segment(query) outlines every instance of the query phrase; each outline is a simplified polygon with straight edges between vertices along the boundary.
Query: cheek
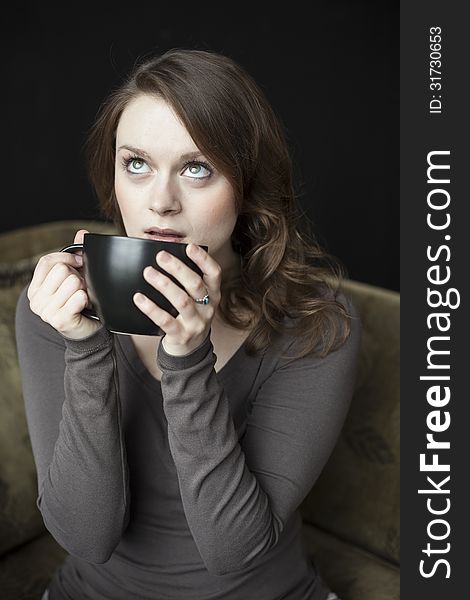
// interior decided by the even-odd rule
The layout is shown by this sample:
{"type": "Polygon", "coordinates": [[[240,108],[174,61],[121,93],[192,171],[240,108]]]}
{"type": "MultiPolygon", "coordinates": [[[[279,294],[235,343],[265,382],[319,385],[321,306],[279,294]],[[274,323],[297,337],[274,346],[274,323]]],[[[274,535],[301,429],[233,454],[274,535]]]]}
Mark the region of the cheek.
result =
{"type": "Polygon", "coordinates": [[[233,203],[221,203],[209,207],[204,211],[200,211],[198,215],[199,226],[199,230],[204,238],[208,239],[224,241],[230,237],[236,224],[237,216],[235,212],[233,203]]]}
{"type": "Polygon", "coordinates": [[[124,221],[128,217],[132,217],[132,211],[129,191],[124,181],[120,178],[116,176],[114,186],[116,199],[121,215],[124,221]]]}
{"type": "Polygon", "coordinates": [[[222,226],[225,224],[229,225],[236,218],[233,206],[231,205],[220,205],[218,206],[212,206],[205,214],[205,220],[207,224],[208,228],[218,226],[222,226]]]}
{"type": "Polygon", "coordinates": [[[219,187],[215,194],[211,195],[211,199],[206,204],[205,210],[201,211],[201,217],[204,213],[204,218],[208,229],[215,227],[220,227],[224,229],[233,229],[237,219],[237,215],[234,196],[230,186],[226,183],[219,187]]]}
{"type": "Polygon", "coordinates": [[[123,200],[125,197],[125,192],[123,184],[122,184],[120,179],[116,174],[114,181],[114,189],[117,202],[118,206],[122,214],[123,208],[123,200]]]}

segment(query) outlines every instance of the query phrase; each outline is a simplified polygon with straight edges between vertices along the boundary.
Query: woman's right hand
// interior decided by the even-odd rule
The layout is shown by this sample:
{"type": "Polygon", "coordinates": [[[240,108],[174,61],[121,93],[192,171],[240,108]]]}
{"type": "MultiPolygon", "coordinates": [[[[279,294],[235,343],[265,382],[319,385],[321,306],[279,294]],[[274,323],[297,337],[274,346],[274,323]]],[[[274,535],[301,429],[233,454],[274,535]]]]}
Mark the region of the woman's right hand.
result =
{"type": "MultiPolygon", "coordinates": [[[[37,264],[27,292],[31,310],[60,333],[65,336],[72,339],[82,339],[93,333],[102,326],[99,321],[85,317],[82,312],[89,302],[85,281],[79,270],[82,265],[82,255],[64,252],[56,252],[42,256],[37,264]]],[[[74,243],[83,243],[83,237],[87,230],[79,230],[75,236],[74,243]]]]}

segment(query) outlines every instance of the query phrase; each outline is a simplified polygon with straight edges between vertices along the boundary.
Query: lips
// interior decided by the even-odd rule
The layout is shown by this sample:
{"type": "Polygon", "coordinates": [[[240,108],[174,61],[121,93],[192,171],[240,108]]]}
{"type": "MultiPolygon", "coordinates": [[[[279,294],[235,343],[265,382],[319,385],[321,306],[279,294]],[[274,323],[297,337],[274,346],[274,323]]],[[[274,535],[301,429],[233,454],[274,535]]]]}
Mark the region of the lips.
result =
{"type": "Polygon", "coordinates": [[[184,239],[186,233],[179,232],[172,229],[167,228],[163,229],[156,227],[152,227],[145,230],[146,237],[149,239],[158,240],[162,240],[180,242],[184,239]]]}

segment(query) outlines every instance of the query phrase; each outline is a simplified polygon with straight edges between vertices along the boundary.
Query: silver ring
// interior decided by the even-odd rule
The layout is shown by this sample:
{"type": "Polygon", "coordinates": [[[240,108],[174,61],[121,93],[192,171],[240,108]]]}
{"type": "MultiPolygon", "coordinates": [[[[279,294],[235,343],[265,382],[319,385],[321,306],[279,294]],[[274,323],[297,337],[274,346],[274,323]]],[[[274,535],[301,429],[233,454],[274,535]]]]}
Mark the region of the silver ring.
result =
{"type": "Polygon", "coordinates": [[[198,304],[206,305],[209,304],[210,299],[208,294],[207,294],[202,298],[194,299],[194,302],[198,304]]]}

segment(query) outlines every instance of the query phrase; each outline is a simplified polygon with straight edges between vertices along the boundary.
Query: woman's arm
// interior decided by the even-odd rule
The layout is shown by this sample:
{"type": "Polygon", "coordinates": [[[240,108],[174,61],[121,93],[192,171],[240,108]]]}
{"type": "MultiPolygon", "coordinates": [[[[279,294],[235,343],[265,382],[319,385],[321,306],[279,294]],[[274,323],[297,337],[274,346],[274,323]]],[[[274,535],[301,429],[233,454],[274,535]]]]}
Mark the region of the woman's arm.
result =
{"type": "MultiPolygon", "coordinates": [[[[209,336],[199,348],[185,356],[170,356],[159,344],[158,359],[162,374],[162,387],[170,447],[177,470],[184,508],[190,529],[208,570],[219,576],[244,568],[276,544],[285,524],[310,490],[322,470],[336,443],[349,407],[353,391],[361,327],[357,316],[352,323],[351,335],[341,348],[322,359],[309,356],[293,361],[279,360],[277,368],[258,390],[243,439],[239,443],[230,413],[228,400],[215,374],[213,349],[209,336]]],[[[285,353],[294,353],[295,343],[285,353]]]]}
{"type": "Polygon", "coordinates": [[[123,433],[121,428],[120,411],[112,336],[103,327],[81,341],[66,339],[31,311],[25,289],[20,295],[16,312],[16,338],[27,420],[38,477],[38,506],[47,529],[67,552],[90,562],[102,563],[108,560],[120,540],[129,518],[128,474],[123,433]]]}

